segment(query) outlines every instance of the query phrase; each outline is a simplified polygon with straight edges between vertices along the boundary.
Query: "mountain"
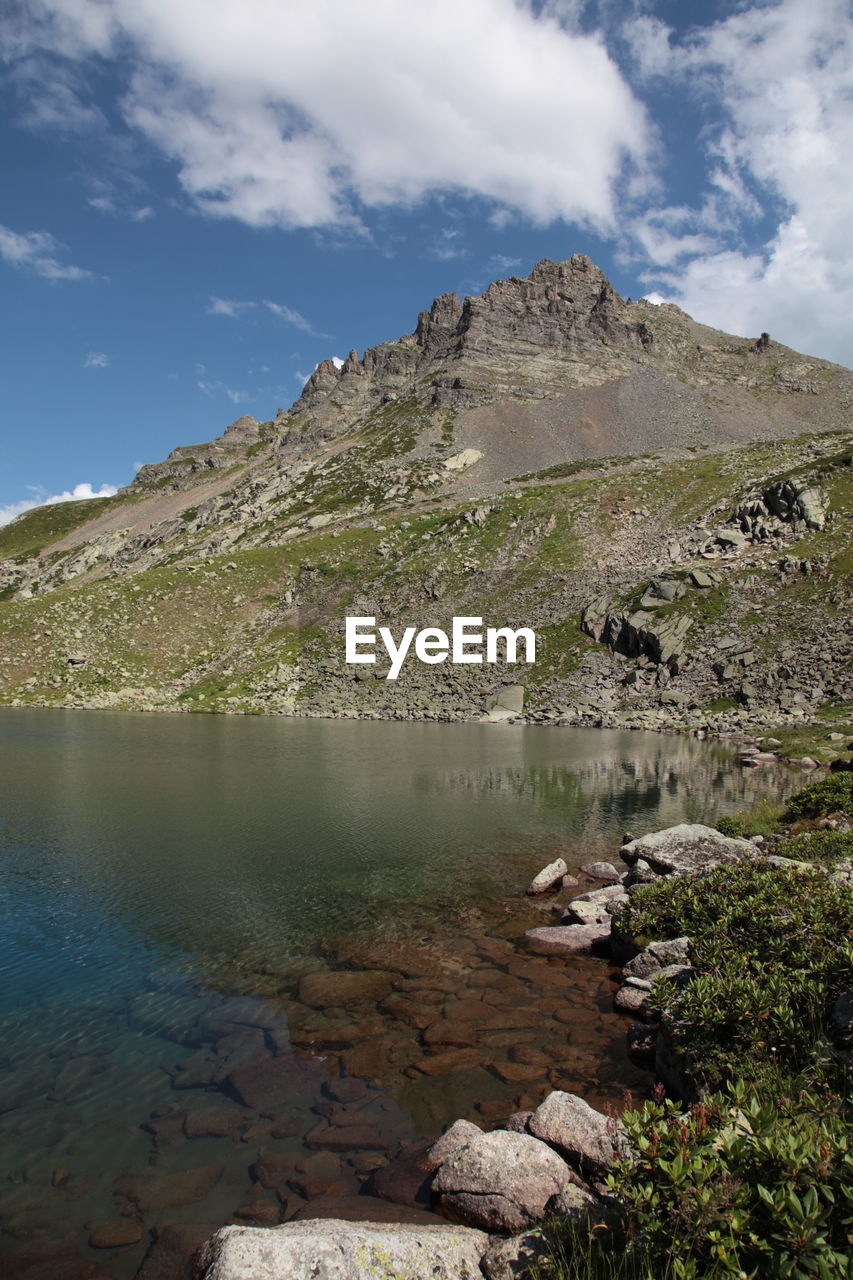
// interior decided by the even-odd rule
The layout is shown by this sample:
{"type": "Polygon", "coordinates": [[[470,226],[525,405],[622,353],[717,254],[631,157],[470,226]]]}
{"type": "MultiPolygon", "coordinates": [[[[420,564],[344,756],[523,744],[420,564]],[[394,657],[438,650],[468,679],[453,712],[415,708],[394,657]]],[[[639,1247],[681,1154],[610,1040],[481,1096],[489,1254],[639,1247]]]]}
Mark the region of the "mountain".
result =
{"type": "Polygon", "coordinates": [[[176,448],[163,462],[148,464],[116,498],[36,508],[0,531],[0,698],[13,703],[445,718],[499,717],[523,706],[526,718],[553,722],[731,726],[843,720],[851,694],[849,629],[838,623],[850,600],[851,409],[853,373],[789,350],[765,334],[740,339],[700,325],[675,306],[623,299],[588,257],[576,255],[564,262],[541,261],[527,277],[495,282],[479,297],[440,296],[419,316],[413,333],[315,370],[295,404],[264,422],[242,416],[211,442],[176,448]],[[482,615],[487,625],[535,628],[539,644],[534,666],[405,664],[397,681],[383,679],[389,663],[355,667],[344,664],[344,617],[373,616],[397,634],[406,626],[447,626],[454,615],[482,615]]]}

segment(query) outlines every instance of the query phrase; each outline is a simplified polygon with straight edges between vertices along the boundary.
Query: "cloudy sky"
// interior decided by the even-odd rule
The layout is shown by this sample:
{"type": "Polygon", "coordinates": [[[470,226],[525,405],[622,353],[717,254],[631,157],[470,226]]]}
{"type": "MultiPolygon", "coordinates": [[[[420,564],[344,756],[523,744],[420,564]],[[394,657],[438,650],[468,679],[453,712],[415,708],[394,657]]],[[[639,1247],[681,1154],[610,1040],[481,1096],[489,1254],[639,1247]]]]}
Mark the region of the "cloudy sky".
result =
{"type": "Polygon", "coordinates": [[[675,300],[702,321],[750,337],[764,331],[799,349],[853,366],[853,11],[848,0],[741,3],[732,0],[121,0],[14,0],[0,39],[4,179],[0,205],[0,280],[4,317],[0,520],[45,499],[106,493],[177,444],[209,439],[242,412],[265,418],[291,403],[317,361],[412,331],[419,311],[441,292],[477,293],[495,278],[527,273],[538,259],[588,252],[623,294],[675,300]]]}

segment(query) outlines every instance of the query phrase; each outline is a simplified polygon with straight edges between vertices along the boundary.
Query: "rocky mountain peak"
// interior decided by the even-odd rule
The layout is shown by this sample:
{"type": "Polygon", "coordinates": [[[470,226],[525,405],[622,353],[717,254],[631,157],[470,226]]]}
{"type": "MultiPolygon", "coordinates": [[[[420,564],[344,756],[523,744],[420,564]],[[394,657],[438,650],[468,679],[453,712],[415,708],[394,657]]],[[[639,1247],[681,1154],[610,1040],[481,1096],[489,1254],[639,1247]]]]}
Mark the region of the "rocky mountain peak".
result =
{"type": "Polygon", "coordinates": [[[629,306],[586,254],[576,254],[561,263],[546,258],[536,264],[528,277],[515,276],[494,282],[480,295],[467,296],[462,303],[455,292],[437,296],[429,309],[420,312],[414,333],[367,350],[360,361],[354,350],[339,369],[330,359],[319,363],[292,410],[294,415],[318,414],[326,427],[340,414],[330,410],[330,401],[350,412],[366,397],[363,409],[389,393],[389,380],[395,381],[394,394],[423,396],[424,374],[434,372],[431,395],[434,404],[463,406],[483,402],[507,389],[502,376],[494,377],[496,370],[519,369],[521,377],[530,361],[553,357],[564,361],[567,352],[595,360],[603,347],[649,349],[653,340],[648,325],[629,316],[629,306]]]}

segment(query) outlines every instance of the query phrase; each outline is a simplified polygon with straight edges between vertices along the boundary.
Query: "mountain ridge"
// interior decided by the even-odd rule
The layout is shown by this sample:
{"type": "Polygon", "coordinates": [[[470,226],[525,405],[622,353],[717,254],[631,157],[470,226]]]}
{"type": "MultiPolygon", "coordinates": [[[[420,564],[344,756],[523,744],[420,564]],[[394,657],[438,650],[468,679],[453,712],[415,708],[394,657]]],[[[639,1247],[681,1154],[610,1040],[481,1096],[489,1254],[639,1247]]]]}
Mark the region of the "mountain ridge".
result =
{"type": "Polygon", "coordinates": [[[525,715],[561,723],[729,724],[803,718],[783,702],[803,694],[819,643],[839,668],[838,679],[804,704],[806,718],[849,697],[849,644],[831,621],[850,589],[845,534],[850,512],[851,371],[792,351],[763,334],[746,340],[702,326],[674,306],[622,299],[588,257],[576,255],[562,263],[539,262],[528,277],[496,282],[478,297],[439,296],[409,334],[336,364],[322,361],[292,406],[263,423],[243,415],[211,442],[175,448],[163,462],[149,464],[112,500],[31,511],[0,531],[0,700],[49,704],[453,718],[481,717],[518,670],[413,669],[392,693],[342,664],[342,619],[349,610],[427,626],[472,611],[494,625],[536,625],[544,637],[543,656],[525,676],[525,715]],[[715,660],[713,628],[762,629],[766,613],[794,599],[785,559],[810,565],[800,576],[814,615],[803,638],[783,624],[747,664],[715,660]],[[657,626],[636,613],[670,618],[684,661],[662,661],[657,626]],[[672,600],[650,596],[650,582],[675,583],[672,600]],[[697,589],[691,576],[710,564],[716,579],[697,589]],[[797,650],[796,672],[781,659],[783,640],[797,650]],[[749,664],[762,673],[758,685],[744,673],[749,664]],[[616,634],[635,639],[607,647],[616,634]]]}

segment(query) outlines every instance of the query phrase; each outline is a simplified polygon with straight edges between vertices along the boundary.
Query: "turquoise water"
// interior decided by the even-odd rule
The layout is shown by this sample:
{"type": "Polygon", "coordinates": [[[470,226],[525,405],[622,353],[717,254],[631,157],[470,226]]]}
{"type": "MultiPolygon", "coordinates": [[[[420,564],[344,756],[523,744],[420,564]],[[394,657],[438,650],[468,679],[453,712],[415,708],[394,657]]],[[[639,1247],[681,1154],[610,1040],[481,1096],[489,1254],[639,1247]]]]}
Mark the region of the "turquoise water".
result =
{"type": "Polygon", "coordinates": [[[625,732],[524,727],[142,715],[7,709],[0,712],[0,1019],[4,1031],[0,1059],[0,1252],[13,1261],[38,1245],[64,1278],[95,1258],[103,1276],[133,1277],[157,1229],[172,1222],[223,1223],[248,1206],[273,1221],[295,1212],[324,1181],[357,1193],[374,1163],[464,1113],[488,1126],[537,1087],[572,1086],[601,1101],[641,1082],[624,1057],[624,1020],[611,1011],[611,977],[601,961],[538,961],[541,989],[518,940],[544,913],[522,896],[531,875],[559,852],[572,866],[616,852],[623,830],[640,833],[677,821],[704,821],[794,785],[788,774],[743,771],[725,750],[695,740],[625,732]],[[514,1037],[546,1048],[551,1077],[525,1082],[502,1078],[513,1035],[486,1019],[470,1045],[424,1047],[419,1009],[434,1017],[482,1016],[484,990],[497,1008],[529,1009],[535,996],[541,1017],[514,1037]],[[329,1084],[343,1073],[373,1082],[357,1105],[380,1136],[371,1150],[319,1147],[309,1135],[329,1106],[329,1084]],[[318,1003],[305,976],[373,972],[369,991],[318,1003]],[[308,1061],[314,1074],[269,1100],[263,1081],[282,1064],[308,1061]],[[112,1220],[140,1229],[136,1243],[94,1250],[88,1239],[112,1220]],[[260,1152],[275,1156],[285,1173],[279,1189],[261,1187],[249,1172],[260,1152]],[[205,1125],[186,1116],[215,1105],[226,1109],[230,1133],[188,1137],[205,1125]],[[394,968],[397,945],[419,948],[428,961],[421,975],[394,968]],[[202,1169],[215,1183],[187,1203],[187,1173],[202,1169]],[[211,1079],[212,1060],[232,1066],[224,1078],[211,1079]],[[451,1053],[445,1069],[431,1073],[438,1051],[451,1053]],[[367,963],[364,949],[379,944],[389,950],[367,963]]]}

